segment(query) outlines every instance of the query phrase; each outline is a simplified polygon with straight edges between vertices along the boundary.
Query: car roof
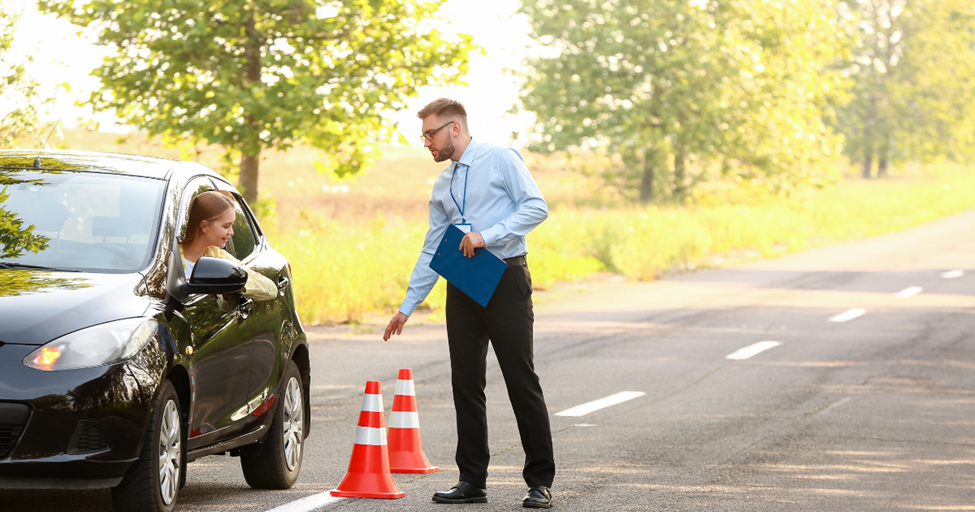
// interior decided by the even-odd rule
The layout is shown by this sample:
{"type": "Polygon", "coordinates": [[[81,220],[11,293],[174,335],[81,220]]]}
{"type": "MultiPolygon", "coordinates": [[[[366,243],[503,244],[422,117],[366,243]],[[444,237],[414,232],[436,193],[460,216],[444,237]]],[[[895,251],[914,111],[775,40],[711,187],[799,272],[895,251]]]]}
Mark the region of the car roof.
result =
{"type": "Polygon", "coordinates": [[[127,154],[72,150],[0,150],[0,168],[13,168],[30,169],[34,168],[35,157],[40,159],[40,169],[54,170],[111,173],[160,179],[168,179],[173,172],[190,164],[198,174],[207,174],[218,177],[216,173],[200,165],[163,158],[127,154]]]}

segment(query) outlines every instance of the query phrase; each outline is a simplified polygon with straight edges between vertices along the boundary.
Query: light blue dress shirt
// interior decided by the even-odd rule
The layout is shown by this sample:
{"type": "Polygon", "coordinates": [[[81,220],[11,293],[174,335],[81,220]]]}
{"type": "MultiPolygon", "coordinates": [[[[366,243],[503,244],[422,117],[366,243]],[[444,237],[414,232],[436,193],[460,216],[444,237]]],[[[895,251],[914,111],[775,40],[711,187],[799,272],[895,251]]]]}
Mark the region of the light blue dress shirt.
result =
{"type": "Polygon", "coordinates": [[[511,148],[480,143],[472,139],[458,162],[451,163],[435,181],[429,204],[429,226],[420,255],[412,273],[407,293],[399,311],[409,316],[421,304],[435,284],[439,276],[429,265],[448,224],[471,223],[471,230],[482,235],[487,250],[502,259],[510,258],[527,254],[526,234],[548,217],[547,205],[538,187],[518,153],[511,148]]]}

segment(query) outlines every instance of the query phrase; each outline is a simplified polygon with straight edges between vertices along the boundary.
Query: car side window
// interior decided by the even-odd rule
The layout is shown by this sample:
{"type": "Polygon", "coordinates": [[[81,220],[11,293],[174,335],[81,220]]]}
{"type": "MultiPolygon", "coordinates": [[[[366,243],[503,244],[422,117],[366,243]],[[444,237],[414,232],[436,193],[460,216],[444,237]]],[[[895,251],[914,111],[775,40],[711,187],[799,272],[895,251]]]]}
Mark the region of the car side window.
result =
{"type": "Polygon", "coordinates": [[[231,238],[231,243],[228,243],[228,251],[239,260],[243,260],[255,250],[257,242],[257,237],[246,213],[240,205],[241,198],[235,194],[235,198],[237,202],[235,207],[236,213],[236,219],[233,225],[234,234],[231,238]]]}

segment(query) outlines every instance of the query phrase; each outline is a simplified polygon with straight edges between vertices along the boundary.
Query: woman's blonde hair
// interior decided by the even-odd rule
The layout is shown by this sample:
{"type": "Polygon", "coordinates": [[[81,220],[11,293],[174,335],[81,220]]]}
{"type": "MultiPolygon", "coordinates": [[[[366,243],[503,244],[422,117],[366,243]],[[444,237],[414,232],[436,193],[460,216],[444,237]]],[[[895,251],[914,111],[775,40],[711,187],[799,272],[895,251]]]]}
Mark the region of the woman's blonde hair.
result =
{"type": "Polygon", "coordinates": [[[201,193],[192,199],[189,206],[189,217],[187,225],[187,231],[182,243],[184,247],[191,245],[200,235],[203,221],[213,222],[229,209],[234,209],[236,202],[232,195],[228,192],[212,190],[201,193]]]}

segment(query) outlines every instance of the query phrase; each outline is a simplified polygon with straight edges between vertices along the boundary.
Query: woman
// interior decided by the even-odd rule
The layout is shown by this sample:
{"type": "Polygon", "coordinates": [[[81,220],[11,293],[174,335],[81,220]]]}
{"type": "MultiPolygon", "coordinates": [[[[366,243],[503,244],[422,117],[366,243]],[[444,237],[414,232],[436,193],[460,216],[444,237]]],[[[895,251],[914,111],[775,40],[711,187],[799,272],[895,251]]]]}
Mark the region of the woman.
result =
{"type": "Polygon", "coordinates": [[[250,269],[223,249],[233,234],[233,224],[236,219],[235,201],[229,193],[218,191],[206,191],[193,198],[190,203],[187,231],[183,241],[179,245],[186,277],[192,276],[193,269],[199,258],[205,256],[225,259],[235,263],[247,271],[248,279],[242,292],[244,296],[258,301],[271,300],[277,295],[277,289],[273,282],[263,275],[250,269]]]}

